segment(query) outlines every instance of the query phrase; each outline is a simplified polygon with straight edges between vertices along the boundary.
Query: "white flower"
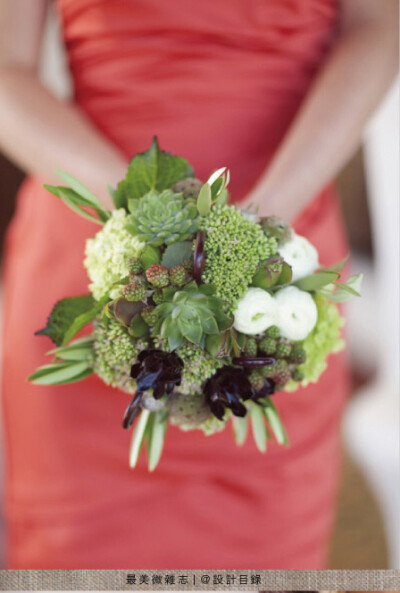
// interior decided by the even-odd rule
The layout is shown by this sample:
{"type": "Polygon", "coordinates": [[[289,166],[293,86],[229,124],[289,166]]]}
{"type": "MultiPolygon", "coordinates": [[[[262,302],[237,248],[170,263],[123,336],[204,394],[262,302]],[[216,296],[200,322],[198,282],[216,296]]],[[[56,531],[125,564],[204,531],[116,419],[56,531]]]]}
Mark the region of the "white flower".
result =
{"type": "Polygon", "coordinates": [[[292,278],[292,282],[311,274],[319,267],[318,257],[318,253],[314,246],[304,237],[294,233],[292,238],[288,241],[278,246],[278,252],[291,267],[293,275],[292,278]]]}
{"type": "Polygon", "coordinates": [[[89,287],[95,299],[99,300],[110,291],[115,283],[121,280],[128,275],[128,269],[126,263],[126,258],[131,257],[138,256],[144,248],[144,244],[134,237],[125,229],[129,221],[129,216],[124,209],[118,209],[113,211],[109,220],[105,223],[103,227],[94,237],[87,240],[86,244],[84,266],[86,267],[91,283],[89,287]]]}
{"type": "Polygon", "coordinates": [[[277,318],[276,325],[279,327],[282,337],[297,341],[305,339],[315,326],[317,321],[318,314],[317,307],[311,295],[307,292],[301,290],[294,286],[288,286],[280,290],[276,293],[274,298],[277,309],[277,318]]]}
{"type": "Polygon", "coordinates": [[[247,292],[242,299],[238,302],[237,307],[234,313],[234,329],[248,335],[253,335],[258,334],[264,331],[269,327],[276,324],[276,304],[274,298],[266,291],[260,288],[249,288],[247,292]]]}

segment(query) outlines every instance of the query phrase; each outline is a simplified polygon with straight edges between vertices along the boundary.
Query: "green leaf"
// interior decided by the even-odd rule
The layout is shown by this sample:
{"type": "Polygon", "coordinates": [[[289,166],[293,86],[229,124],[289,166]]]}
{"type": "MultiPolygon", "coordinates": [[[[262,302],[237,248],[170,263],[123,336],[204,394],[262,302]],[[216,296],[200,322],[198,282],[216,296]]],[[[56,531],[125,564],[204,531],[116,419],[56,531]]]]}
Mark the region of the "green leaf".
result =
{"type": "Polygon", "coordinates": [[[147,151],[138,154],[134,156],[129,166],[127,174],[124,180],[119,183],[116,193],[116,208],[127,208],[128,199],[140,198],[151,190],[156,189],[160,191],[171,187],[178,181],[185,178],[193,176],[193,170],[185,159],[160,150],[158,146],[157,138],[155,137],[151,146],[147,151]]]}
{"type": "Polygon", "coordinates": [[[158,464],[159,460],[160,460],[163,448],[168,421],[168,417],[164,414],[158,413],[154,414],[148,441],[148,467],[150,472],[154,470],[158,464]]]}
{"type": "Polygon", "coordinates": [[[101,205],[95,205],[89,200],[79,194],[71,188],[59,186],[53,186],[45,184],[44,186],[49,192],[58,197],[75,212],[87,219],[101,225],[109,219],[110,213],[104,209],[103,209],[101,205]],[[82,206],[93,209],[97,214],[99,218],[97,218],[82,208],[82,206]]]}
{"type": "Polygon", "coordinates": [[[349,254],[347,254],[341,261],[331,266],[327,267],[321,267],[319,271],[322,272],[339,272],[343,269],[349,258],[349,254]]]}
{"type": "Polygon", "coordinates": [[[97,208],[104,210],[101,204],[95,195],[85,186],[75,178],[67,173],[56,169],[56,172],[61,179],[72,189],[89,203],[90,203],[97,208]]]}
{"type": "Polygon", "coordinates": [[[233,426],[235,441],[238,446],[242,446],[245,442],[247,437],[248,431],[248,419],[247,414],[244,418],[240,417],[233,416],[233,426]]]}
{"type": "Polygon", "coordinates": [[[182,314],[178,318],[177,322],[179,329],[184,337],[189,341],[195,344],[200,345],[201,340],[202,336],[202,327],[199,316],[195,312],[191,314],[186,316],[182,314]]]}
{"type": "Polygon", "coordinates": [[[292,270],[291,266],[284,261],[282,264],[282,270],[277,282],[276,282],[274,286],[279,287],[281,287],[290,283],[292,279],[292,270]]]}
{"type": "Polygon", "coordinates": [[[200,190],[197,200],[197,208],[201,216],[206,216],[210,213],[211,209],[211,189],[209,184],[205,183],[200,190]]]}
{"type": "Polygon", "coordinates": [[[110,197],[111,197],[114,204],[115,208],[117,208],[116,201],[116,189],[110,185],[107,185],[107,187],[110,197]]]}
{"type": "Polygon", "coordinates": [[[316,273],[305,277],[298,280],[293,284],[299,288],[299,289],[310,292],[318,290],[329,284],[339,278],[340,274],[336,272],[316,272],[316,273]]]}
{"type": "Polygon", "coordinates": [[[272,401],[268,398],[265,402],[264,412],[268,422],[274,435],[276,439],[279,444],[289,446],[289,441],[285,429],[280,418],[275,406],[272,401]]]}
{"type": "Polygon", "coordinates": [[[192,243],[188,241],[182,242],[176,242],[168,245],[164,252],[162,256],[161,263],[164,266],[169,269],[177,265],[181,265],[185,260],[192,258],[192,243]]]}
{"type": "Polygon", "coordinates": [[[219,334],[219,329],[216,321],[214,317],[210,317],[206,319],[201,319],[202,328],[204,333],[209,334],[219,334]]]}
{"type": "Polygon", "coordinates": [[[252,425],[252,431],[255,443],[258,449],[262,452],[266,452],[267,448],[267,435],[264,416],[263,409],[254,403],[250,409],[250,413],[252,425]]]}
{"type": "Polygon", "coordinates": [[[62,343],[64,345],[99,314],[108,300],[109,300],[107,296],[95,303],[95,304],[91,309],[75,318],[67,330],[64,336],[62,343]]]}
{"type": "Polygon", "coordinates": [[[145,336],[149,334],[149,327],[142,318],[140,314],[136,314],[131,321],[129,329],[129,333],[136,338],[140,338],[145,336]]]}
{"type": "Polygon", "coordinates": [[[205,347],[207,351],[211,356],[216,357],[220,356],[224,351],[224,347],[226,340],[226,334],[222,333],[214,335],[207,335],[205,342],[205,347]]]}
{"type": "Polygon", "coordinates": [[[130,448],[129,465],[132,469],[136,466],[144,439],[147,426],[150,419],[152,413],[148,409],[143,409],[135,426],[132,436],[131,444],[130,448]]]}
{"type": "Polygon", "coordinates": [[[55,304],[47,320],[47,324],[44,329],[37,331],[35,335],[46,335],[59,347],[63,342],[64,337],[68,329],[75,319],[82,314],[92,309],[95,302],[91,295],[80,296],[62,299],[55,304]]]}
{"type": "Polygon", "coordinates": [[[349,278],[345,284],[337,283],[337,282],[331,286],[327,286],[322,290],[319,291],[322,296],[333,302],[344,302],[353,296],[361,297],[360,292],[363,278],[363,274],[359,274],[353,276],[349,278]],[[335,287],[339,287],[336,290],[335,287]]]}
{"type": "Polygon", "coordinates": [[[62,346],[58,348],[48,351],[47,354],[56,356],[56,358],[72,361],[77,361],[89,359],[93,350],[93,336],[85,336],[85,337],[77,339],[69,344],[68,346],[62,346]]]}
{"type": "Polygon", "coordinates": [[[143,250],[140,256],[140,260],[145,271],[152,265],[159,264],[161,257],[161,253],[159,248],[150,245],[146,245],[143,250]]]}
{"type": "Polygon", "coordinates": [[[65,361],[53,363],[40,367],[38,370],[28,377],[28,380],[33,383],[39,385],[57,385],[79,381],[89,375],[93,372],[87,361],[65,361]]]}

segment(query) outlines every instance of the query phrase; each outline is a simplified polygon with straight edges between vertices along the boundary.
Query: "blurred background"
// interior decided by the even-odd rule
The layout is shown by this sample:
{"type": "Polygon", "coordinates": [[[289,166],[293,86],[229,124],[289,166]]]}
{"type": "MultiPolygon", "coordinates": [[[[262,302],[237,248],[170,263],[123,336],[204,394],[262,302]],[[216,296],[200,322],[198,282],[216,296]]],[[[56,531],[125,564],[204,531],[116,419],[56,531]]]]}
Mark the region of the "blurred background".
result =
{"type": "MultiPolygon", "coordinates": [[[[360,148],[342,172],[337,181],[351,245],[353,269],[364,273],[363,299],[353,299],[347,307],[349,348],[353,372],[353,394],[348,406],[343,425],[343,440],[344,460],[336,524],[331,547],[330,568],[357,569],[400,568],[400,527],[399,512],[400,490],[399,411],[399,274],[399,81],[393,86],[367,128],[360,148]]],[[[70,86],[62,48],[59,42],[58,25],[54,15],[50,12],[43,51],[41,73],[44,83],[62,99],[70,95],[70,86]]],[[[0,153],[0,259],[6,229],[13,213],[16,192],[23,179],[23,174],[0,153]]],[[[2,543],[4,535],[4,525],[0,517],[0,568],[2,564],[2,543]]]]}

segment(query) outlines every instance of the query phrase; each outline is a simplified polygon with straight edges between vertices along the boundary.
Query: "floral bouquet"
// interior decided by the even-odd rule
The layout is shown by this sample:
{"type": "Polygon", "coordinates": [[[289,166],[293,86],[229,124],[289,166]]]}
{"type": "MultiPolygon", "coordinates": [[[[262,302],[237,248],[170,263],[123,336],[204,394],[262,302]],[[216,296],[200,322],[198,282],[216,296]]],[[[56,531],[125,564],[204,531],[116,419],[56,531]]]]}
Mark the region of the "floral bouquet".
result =
{"type": "Polygon", "coordinates": [[[279,444],[288,444],[288,439],[272,397],[276,391],[292,391],[317,380],[325,368],[328,355],[344,347],[340,332],[343,320],[335,303],[358,293],[362,276],[354,276],[345,283],[338,282],[344,262],[328,268],[320,267],[316,249],[282,220],[274,216],[259,218],[255,212],[243,211],[228,203],[229,171],[225,168],[215,171],[205,183],[196,178],[187,160],[160,150],[155,138],[150,149],[133,157],[126,175],[115,190],[109,188],[116,208],[111,212],[106,210],[89,190],[69,175],[58,172],[68,187],[44,186],[79,214],[103,227],[87,243],[84,263],[90,279],[90,294],[66,298],[56,303],[45,328],[36,333],[50,337],[56,347],[49,352],[55,359],[31,375],[28,380],[41,385],[57,385],[79,381],[94,373],[105,383],[133,396],[123,419],[123,428],[129,428],[135,422],[130,455],[130,466],[136,465],[142,445],[147,444],[149,469],[153,470],[160,459],[167,427],[170,423],[184,430],[200,429],[207,435],[224,429],[231,419],[236,442],[241,445],[246,439],[249,418],[256,446],[263,452],[273,435],[279,444]],[[88,325],[91,333],[76,337],[88,325]]]}

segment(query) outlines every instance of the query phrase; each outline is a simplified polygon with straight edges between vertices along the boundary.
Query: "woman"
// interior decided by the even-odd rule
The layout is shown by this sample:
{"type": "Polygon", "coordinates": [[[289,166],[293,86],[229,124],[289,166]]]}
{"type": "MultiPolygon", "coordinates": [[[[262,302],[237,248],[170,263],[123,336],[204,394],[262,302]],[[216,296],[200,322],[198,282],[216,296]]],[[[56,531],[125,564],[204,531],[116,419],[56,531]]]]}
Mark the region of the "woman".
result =
{"type": "Polygon", "coordinates": [[[26,384],[26,376],[42,362],[49,343],[32,335],[42,325],[54,300],[88,291],[82,261],[84,241],[96,231],[41,188],[43,181],[54,182],[54,169],[67,170],[95,191],[106,207],[111,205],[105,187],[121,179],[131,155],[147,148],[156,133],[163,148],[186,157],[202,179],[213,169],[224,164],[232,170],[232,199],[258,203],[261,213],[275,213],[293,221],[298,232],[307,236],[318,248],[325,265],[339,259],[348,251],[333,188],[326,187],[356,147],[365,122],[393,78],[396,68],[396,0],[169,0],[57,0],[75,91],[74,102],[61,104],[42,87],[36,75],[46,0],[4,0],[0,78],[0,147],[31,174],[19,194],[17,211],[9,232],[5,265],[4,414],[7,459],[6,506],[9,568],[224,568],[315,569],[325,567],[338,473],[338,426],[348,386],[344,357],[333,357],[319,384],[293,396],[281,393],[275,398],[292,437],[290,450],[272,449],[263,457],[250,442],[237,450],[229,431],[206,439],[200,434],[170,430],[161,464],[152,476],[143,465],[131,473],[127,461],[129,437],[119,426],[128,399],[91,376],[83,385],[41,388],[26,384]]]}

